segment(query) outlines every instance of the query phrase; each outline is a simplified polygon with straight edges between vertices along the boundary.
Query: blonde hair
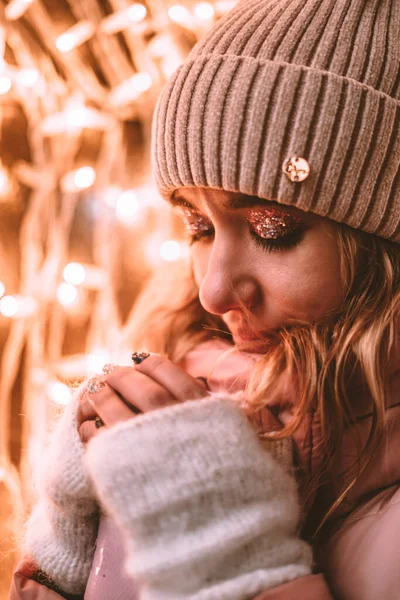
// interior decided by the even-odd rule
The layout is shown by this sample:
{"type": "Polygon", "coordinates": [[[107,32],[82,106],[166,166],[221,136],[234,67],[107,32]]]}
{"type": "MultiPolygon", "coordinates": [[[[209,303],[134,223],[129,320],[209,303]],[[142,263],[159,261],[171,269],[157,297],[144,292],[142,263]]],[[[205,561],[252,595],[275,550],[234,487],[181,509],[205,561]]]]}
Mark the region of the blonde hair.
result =
{"type": "MultiPolygon", "coordinates": [[[[365,447],[360,449],[352,480],[325,515],[317,531],[342,501],[368,463],[384,432],[385,416],[385,384],[389,362],[388,357],[393,350],[400,302],[400,247],[393,243],[353,229],[339,223],[336,228],[345,298],[341,309],[330,314],[321,322],[310,324],[299,324],[277,332],[268,340],[265,354],[250,372],[246,390],[247,399],[257,411],[272,403],[274,399],[287,393],[289,380],[295,388],[297,400],[293,420],[278,433],[266,433],[265,437],[289,437],[300,427],[311,410],[319,410],[322,439],[325,446],[325,469],[333,461],[345,431],[355,420],[346,382],[358,371],[362,375],[371,395],[373,410],[371,433],[365,447]]],[[[180,264],[174,269],[163,270],[154,276],[144,290],[135,306],[126,334],[133,346],[165,354],[177,364],[197,344],[213,337],[231,340],[229,332],[221,319],[206,312],[201,306],[190,266],[180,264]]],[[[309,490],[319,482],[310,481],[309,490]]]]}

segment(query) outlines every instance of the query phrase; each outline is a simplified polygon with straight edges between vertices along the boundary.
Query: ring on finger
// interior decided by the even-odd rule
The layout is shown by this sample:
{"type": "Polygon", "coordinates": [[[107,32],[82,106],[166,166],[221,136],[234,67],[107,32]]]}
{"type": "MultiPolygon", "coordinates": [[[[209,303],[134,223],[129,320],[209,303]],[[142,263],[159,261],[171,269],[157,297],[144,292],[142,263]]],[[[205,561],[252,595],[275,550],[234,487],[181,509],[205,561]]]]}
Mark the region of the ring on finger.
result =
{"type": "Polygon", "coordinates": [[[104,382],[102,382],[99,378],[95,377],[94,377],[88,381],[87,385],[87,389],[89,393],[94,394],[100,392],[105,386],[104,382]]]}
{"type": "Polygon", "coordinates": [[[96,417],[94,423],[95,423],[95,427],[98,429],[104,426],[105,425],[103,421],[100,417],[96,417]]]}

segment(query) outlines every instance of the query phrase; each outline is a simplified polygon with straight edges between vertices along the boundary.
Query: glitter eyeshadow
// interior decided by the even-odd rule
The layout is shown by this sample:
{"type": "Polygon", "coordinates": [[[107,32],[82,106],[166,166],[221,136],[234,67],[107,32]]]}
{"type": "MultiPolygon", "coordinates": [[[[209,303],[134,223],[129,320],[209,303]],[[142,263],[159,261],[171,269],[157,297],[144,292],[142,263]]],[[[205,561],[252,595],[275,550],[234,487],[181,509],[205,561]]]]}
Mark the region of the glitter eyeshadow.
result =
{"type": "Polygon", "coordinates": [[[184,223],[189,234],[194,235],[208,231],[212,225],[206,221],[204,219],[201,215],[189,208],[185,207],[180,207],[181,212],[183,217],[184,223]]]}
{"type": "Polygon", "coordinates": [[[256,234],[265,239],[277,239],[289,235],[298,231],[299,227],[304,221],[300,218],[287,213],[283,213],[271,210],[261,210],[251,209],[248,213],[248,220],[256,234]]]}

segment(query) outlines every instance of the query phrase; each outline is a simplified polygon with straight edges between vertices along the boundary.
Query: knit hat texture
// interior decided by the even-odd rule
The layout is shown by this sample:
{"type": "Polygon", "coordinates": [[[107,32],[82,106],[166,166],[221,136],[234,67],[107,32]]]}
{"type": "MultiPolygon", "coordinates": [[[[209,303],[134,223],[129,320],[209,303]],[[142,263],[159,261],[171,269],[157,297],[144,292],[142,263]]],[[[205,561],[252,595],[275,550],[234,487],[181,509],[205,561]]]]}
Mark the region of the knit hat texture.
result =
{"type": "Polygon", "coordinates": [[[308,211],[400,243],[400,0],[241,0],[231,9],[194,48],[185,63],[178,68],[165,87],[158,101],[153,122],[152,159],[155,179],[161,194],[167,198],[179,187],[207,187],[257,196],[308,211]],[[297,178],[287,172],[295,157],[303,158],[310,167],[308,176],[297,178]]]}

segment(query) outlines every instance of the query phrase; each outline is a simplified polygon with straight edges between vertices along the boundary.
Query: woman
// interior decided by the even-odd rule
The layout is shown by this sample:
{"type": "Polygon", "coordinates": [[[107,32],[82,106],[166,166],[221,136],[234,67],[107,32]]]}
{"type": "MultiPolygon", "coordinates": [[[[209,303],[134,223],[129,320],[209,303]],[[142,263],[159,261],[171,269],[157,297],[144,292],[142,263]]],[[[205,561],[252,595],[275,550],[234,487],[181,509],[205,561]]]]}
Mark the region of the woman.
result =
{"type": "MultiPolygon", "coordinates": [[[[397,38],[400,25],[400,14],[396,0],[242,0],[196,47],[168,83],[157,105],[153,134],[153,168],[161,194],[177,208],[191,236],[191,270],[182,280],[181,297],[177,281],[147,290],[135,311],[133,339],[155,353],[134,354],[135,367],[106,368],[104,375],[84,386],[60,423],[43,477],[42,498],[28,523],[25,546],[33,561],[31,572],[43,571],[64,597],[105,598],[106,582],[93,584],[102,572],[102,555],[112,543],[107,530],[98,532],[98,506],[117,523],[124,536],[124,569],[129,581],[121,596],[123,575],[114,578],[112,597],[172,600],[326,598],[395,600],[398,596],[397,536],[400,469],[396,457],[399,414],[400,180],[400,51],[397,38]],[[290,465],[289,440],[293,440],[295,472],[290,465]]],[[[24,571],[15,586],[31,586],[24,571]]]]}

